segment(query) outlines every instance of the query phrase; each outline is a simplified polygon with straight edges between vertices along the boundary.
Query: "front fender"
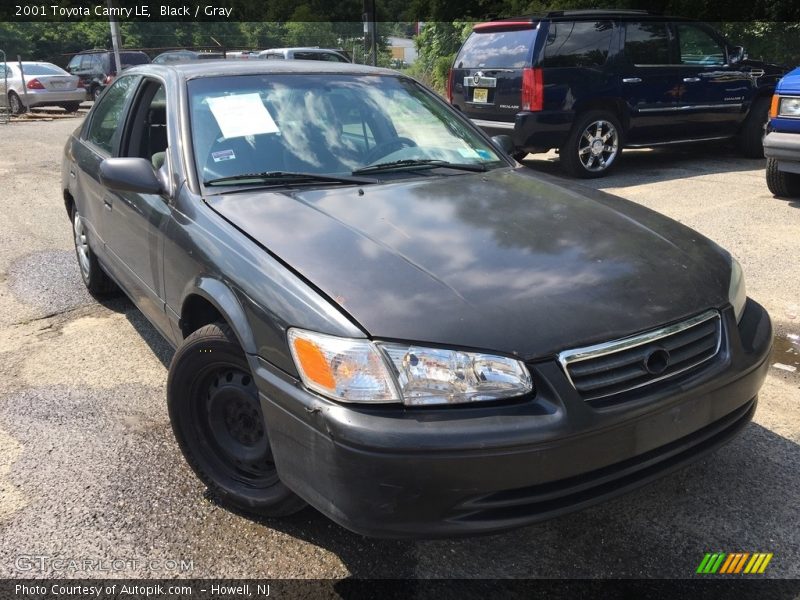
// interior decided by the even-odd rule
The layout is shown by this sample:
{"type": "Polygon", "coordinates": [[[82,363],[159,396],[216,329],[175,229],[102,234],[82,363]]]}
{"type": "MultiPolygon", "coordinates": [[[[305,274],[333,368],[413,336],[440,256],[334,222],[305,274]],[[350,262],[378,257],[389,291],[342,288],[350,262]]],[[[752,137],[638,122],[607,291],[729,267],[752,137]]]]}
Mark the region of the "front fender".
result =
{"type": "MultiPolygon", "coordinates": [[[[184,291],[181,313],[183,315],[188,299],[194,296],[199,296],[213,305],[223,318],[233,329],[243,350],[248,354],[257,354],[257,346],[252,329],[247,319],[243,308],[236,295],[227,284],[213,277],[204,276],[196,278],[184,291]]],[[[184,323],[179,320],[179,328],[183,328],[184,323]]]]}

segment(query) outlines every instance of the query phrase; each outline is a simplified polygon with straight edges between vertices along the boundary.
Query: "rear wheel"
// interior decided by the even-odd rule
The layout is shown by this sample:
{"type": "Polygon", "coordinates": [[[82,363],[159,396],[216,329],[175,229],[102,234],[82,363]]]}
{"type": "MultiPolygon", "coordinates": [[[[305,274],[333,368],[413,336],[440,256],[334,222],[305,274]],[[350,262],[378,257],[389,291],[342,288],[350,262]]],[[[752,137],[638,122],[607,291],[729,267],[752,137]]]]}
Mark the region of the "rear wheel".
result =
{"type": "Polygon", "coordinates": [[[91,96],[93,101],[97,101],[102,93],[103,90],[98,86],[94,86],[91,90],[91,96]]]}
{"type": "Polygon", "coordinates": [[[779,197],[800,197],[800,174],[786,172],[778,170],[778,161],[769,157],[767,160],[766,179],[768,187],[771,193],[779,197]]]}
{"type": "Polygon", "coordinates": [[[82,218],[77,209],[73,207],[72,214],[74,241],[76,253],[82,278],[90,293],[96,296],[105,296],[117,290],[116,285],[102,269],[96,256],[89,245],[88,232],[82,218]]]}
{"type": "Polygon", "coordinates": [[[170,366],[167,387],[168,407],[174,434],[188,463],[217,499],[245,512],[272,517],[289,515],[305,507],[305,503],[279,480],[257,391],[244,354],[232,330],[225,324],[218,323],[205,326],[188,336],[175,354],[170,366]]]}
{"type": "Polygon", "coordinates": [[[766,133],[766,129],[769,119],[770,98],[762,97],[755,100],[747,117],[738,135],[738,146],[743,155],[750,158],[764,158],[763,145],[763,140],[766,133]]]}
{"type": "Polygon", "coordinates": [[[15,92],[11,91],[8,94],[8,99],[9,107],[11,114],[16,115],[22,114],[25,110],[24,111],[24,106],[18,95],[15,92]]]}
{"type": "Polygon", "coordinates": [[[62,105],[62,108],[68,113],[74,113],[78,111],[80,106],[80,102],[69,102],[71,103],[66,103],[62,105]]]}
{"type": "Polygon", "coordinates": [[[622,150],[621,126],[616,116],[611,112],[600,110],[586,112],[579,116],[575,122],[567,140],[559,151],[561,166],[570,176],[582,178],[594,178],[606,175],[615,165],[622,150]]]}

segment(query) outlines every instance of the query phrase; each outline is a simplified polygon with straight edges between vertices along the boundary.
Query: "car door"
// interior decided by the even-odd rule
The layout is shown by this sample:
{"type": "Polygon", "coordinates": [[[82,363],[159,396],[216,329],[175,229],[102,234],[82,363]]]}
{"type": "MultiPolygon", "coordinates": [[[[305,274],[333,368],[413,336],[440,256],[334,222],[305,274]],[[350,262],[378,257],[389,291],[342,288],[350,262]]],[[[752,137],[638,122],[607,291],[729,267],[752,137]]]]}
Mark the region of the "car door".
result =
{"type": "Polygon", "coordinates": [[[626,146],[694,137],[691,126],[681,114],[680,104],[687,85],[683,80],[686,74],[675,61],[670,29],[666,20],[628,21],[624,25],[624,46],[620,73],[622,96],[628,108],[630,119],[629,129],[626,133],[626,146]]]}
{"type": "Polygon", "coordinates": [[[678,56],[684,89],[680,99],[683,112],[693,125],[694,137],[705,137],[733,135],[744,117],[743,105],[750,100],[754,87],[750,75],[728,64],[725,43],[703,24],[677,21],[673,26],[678,49],[678,56]]]}
{"type": "Polygon", "coordinates": [[[70,166],[71,192],[75,198],[91,239],[94,240],[93,248],[107,267],[114,268],[108,259],[105,247],[106,236],[104,213],[107,209],[108,192],[99,180],[99,166],[103,160],[117,154],[127,108],[140,79],[138,76],[128,76],[119,79],[109,88],[108,92],[91,111],[88,122],[82,130],[79,142],[73,145],[74,163],[70,166]]]}
{"type": "MultiPolygon", "coordinates": [[[[170,191],[154,194],[106,190],[103,228],[107,249],[118,269],[117,278],[124,280],[128,293],[151,322],[165,333],[171,331],[164,312],[163,263],[163,231],[170,214],[170,191]]],[[[120,146],[119,156],[144,158],[150,161],[167,189],[171,180],[169,173],[171,166],[167,157],[169,105],[162,82],[147,78],[143,80],[131,104],[120,146]]]]}

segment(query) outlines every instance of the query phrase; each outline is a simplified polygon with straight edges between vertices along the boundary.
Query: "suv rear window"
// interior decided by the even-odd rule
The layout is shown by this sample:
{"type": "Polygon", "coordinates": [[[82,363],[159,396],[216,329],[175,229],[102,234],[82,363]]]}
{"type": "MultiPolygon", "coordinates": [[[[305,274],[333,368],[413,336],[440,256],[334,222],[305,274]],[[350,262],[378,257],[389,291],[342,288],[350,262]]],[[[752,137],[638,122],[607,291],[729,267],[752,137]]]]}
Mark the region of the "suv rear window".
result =
{"type": "Polygon", "coordinates": [[[546,67],[577,67],[600,66],[605,63],[609,52],[613,28],[612,21],[601,21],[599,22],[552,22],[549,27],[542,64],[546,67]]]}
{"type": "Polygon", "coordinates": [[[529,65],[532,49],[535,39],[536,29],[521,29],[484,32],[473,32],[469,37],[462,48],[456,60],[456,68],[522,68],[529,65]]]}

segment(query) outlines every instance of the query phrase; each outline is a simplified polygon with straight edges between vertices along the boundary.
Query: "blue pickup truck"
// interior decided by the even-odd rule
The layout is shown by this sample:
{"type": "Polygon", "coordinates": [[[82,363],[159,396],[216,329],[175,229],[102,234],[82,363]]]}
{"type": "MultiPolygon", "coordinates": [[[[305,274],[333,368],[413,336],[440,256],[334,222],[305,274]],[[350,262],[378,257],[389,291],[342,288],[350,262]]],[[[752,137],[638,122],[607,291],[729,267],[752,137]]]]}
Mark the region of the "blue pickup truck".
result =
{"type": "Polygon", "coordinates": [[[796,68],[781,79],[772,100],[770,114],[769,131],[764,140],[764,153],[767,160],[766,180],[769,190],[777,197],[800,197],[800,68],[796,68]]]}

